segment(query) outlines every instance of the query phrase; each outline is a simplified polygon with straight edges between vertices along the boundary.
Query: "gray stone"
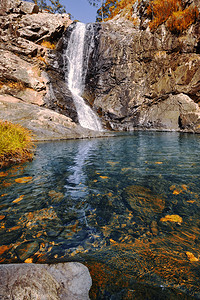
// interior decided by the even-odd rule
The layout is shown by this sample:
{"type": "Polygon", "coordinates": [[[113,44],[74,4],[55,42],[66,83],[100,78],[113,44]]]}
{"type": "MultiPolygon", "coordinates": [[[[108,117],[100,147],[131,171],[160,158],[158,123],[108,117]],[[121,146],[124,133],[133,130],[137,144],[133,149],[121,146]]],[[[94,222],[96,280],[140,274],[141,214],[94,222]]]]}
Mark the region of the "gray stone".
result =
{"type": "Polygon", "coordinates": [[[23,13],[28,14],[34,14],[39,12],[39,8],[36,4],[25,1],[21,1],[20,5],[20,9],[23,13]]]}
{"type": "Polygon", "coordinates": [[[170,130],[177,131],[181,129],[186,128],[186,124],[183,121],[183,115],[187,115],[192,113],[197,114],[197,111],[200,115],[200,110],[197,104],[191,99],[186,95],[181,94],[177,95],[170,95],[166,100],[162,100],[142,110],[140,116],[139,121],[140,125],[150,129],[157,129],[170,130]],[[180,124],[181,120],[182,115],[182,125],[180,124]]]}
{"type": "Polygon", "coordinates": [[[20,124],[33,132],[33,139],[40,141],[49,140],[70,139],[83,138],[105,136],[109,136],[109,133],[103,132],[98,132],[92,131],[88,129],[83,128],[75,123],[69,117],[60,114],[52,110],[35,105],[26,103],[12,96],[6,95],[0,95],[0,119],[9,121],[20,124]]]}
{"type": "MultiPolygon", "coordinates": [[[[134,14],[135,20],[134,24],[119,15],[112,20],[101,24],[98,35],[97,47],[90,59],[90,66],[86,80],[87,84],[84,94],[89,103],[93,103],[94,107],[101,112],[103,120],[114,130],[129,130],[137,128],[165,129],[166,130],[182,130],[178,121],[179,117],[183,110],[188,111],[187,107],[188,105],[187,101],[181,104],[181,110],[176,98],[169,98],[169,95],[176,95],[185,94],[190,100],[195,108],[197,115],[199,110],[198,104],[200,95],[200,86],[199,82],[200,70],[200,63],[199,59],[200,47],[199,35],[200,31],[200,19],[182,34],[178,36],[169,32],[163,23],[153,34],[149,29],[148,24],[150,20],[147,18],[146,11],[148,1],[143,0],[134,4],[134,14]]],[[[196,132],[196,125],[193,130],[196,132]]],[[[185,5],[189,5],[186,0],[185,5]]],[[[189,128],[186,126],[185,131],[189,128]]]]}
{"type": "Polygon", "coordinates": [[[83,265],[79,263],[60,263],[55,265],[21,264],[0,265],[0,298],[3,300],[11,299],[16,300],[25,299],[58,300],[88,300],[89,298],[88,293],[92,283],[88,269],[83,265]]]}

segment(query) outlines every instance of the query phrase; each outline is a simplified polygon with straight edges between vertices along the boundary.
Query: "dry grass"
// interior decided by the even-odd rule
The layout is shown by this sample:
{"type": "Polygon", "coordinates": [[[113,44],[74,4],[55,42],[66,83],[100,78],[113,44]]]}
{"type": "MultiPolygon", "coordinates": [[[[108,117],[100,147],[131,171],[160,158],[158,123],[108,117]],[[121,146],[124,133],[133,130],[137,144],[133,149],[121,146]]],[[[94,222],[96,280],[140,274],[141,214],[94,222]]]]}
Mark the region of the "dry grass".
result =
{"type": "Polygon", "coordinates": [[[10,88],[11,89],[18,90],[20,91],[25,89],[26,87],[24,83],[20,81],[15,81],[11,80],[1,81],[0,79],[0,89],[4,86],[6,86],[10,88]]]}
{"type": "Polygon", "coordinates": [[[56,48],[56,44],[52,43],[48,41],[44,41],[46,40],[42,41],[41,46],[49,49],[53,49],[52,50],[56,48]]]}
{"type": "Polygon", "coordinates": [[[7,165],[11,163],[22,162],[29,160],[32,160],[33,156],[33,150],[32,135],[30,131],[17,124],[12,124],[11,122],[5,121],[0,121],[0,167],[6,166],[7,165]]]}

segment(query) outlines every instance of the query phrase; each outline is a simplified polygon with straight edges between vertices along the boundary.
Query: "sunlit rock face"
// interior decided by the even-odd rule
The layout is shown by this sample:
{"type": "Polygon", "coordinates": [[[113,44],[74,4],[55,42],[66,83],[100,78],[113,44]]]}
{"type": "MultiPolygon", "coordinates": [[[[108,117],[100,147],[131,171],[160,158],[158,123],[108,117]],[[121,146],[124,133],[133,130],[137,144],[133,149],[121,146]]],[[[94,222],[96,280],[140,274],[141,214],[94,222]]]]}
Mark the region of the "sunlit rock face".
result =
{"type": "Polygon", "coordinates": [[[56,45],[65,30],[72,22],[67,14],[51,14],[44,12],[39,12],[39,8],[34,4],[29,2],[6,0],[1,7],[0,18],[0,95],[10,95],[28,103],[52,109],[69,117],[76,121],[76,111],[69,91],[66,86],[62,69],[57,65],[60,58],[59,54],[56,50],[56,45]]]}
{"type": "MultiPolygon", "coordinates": [[[[90,53],[85,89],[82,96],[100,116],[104,128],[116,130],[149,129],[195,132],[200,132],[199,90],[200,62],[199,58],[200,50],[200,18],[180,35],[171,34],[163,23],[153,34],[148,27],[149,21],[146,12],[149,0],[135,1],[133,12],[134,22],[129,21],[117,16],[111,21],[93,25],[94,35],[94,42],[93,49],[90,53]]],[[[67,15],[57,15],[39,12],[37,5],[28,2],[7,0],[1,5],[0,16],[0,95],[12,96],[31,105],[44,106],[70,118],[74,123],[78,123],[78,117],[71,93],[66,84],[64,70],[63,51],[66,47],[67,41],[71,33],[68,28],[71,21],[67,15]]],[[[185,6],[193,4],[200,8],[199,1],[195,0],[188,1],[184,0],[185,6]]]]}
{"type": "MultiPolygon", "coordinates": [[[[164,25],[160,25],[154,33],[150,32],[148,25],[149,20],[146,14],[146,5],[147,1],[142,1],[134,10],[135,22],[131,22],[122,18],[117,17],[110,21],[101,24],[101,28],[99,28],[98,45],[91,61],[91,67],[89,70],[87,78],[87,89],[85,93],[89,99],[100,112],[105,123],[114,130],[130,130],[136,128],[147,129],[178,130],[182,130],[194,132],[199,132],[200,113],[199,106],[200,89],[199,80],[200,64],[199,55],[200,51],[199,44],[200,19],[180,35],[176,35],[169,32],[164,25]]],[[[194,1],[188,1],[186,5],[193,3],[200,5],[194,1]]]]}

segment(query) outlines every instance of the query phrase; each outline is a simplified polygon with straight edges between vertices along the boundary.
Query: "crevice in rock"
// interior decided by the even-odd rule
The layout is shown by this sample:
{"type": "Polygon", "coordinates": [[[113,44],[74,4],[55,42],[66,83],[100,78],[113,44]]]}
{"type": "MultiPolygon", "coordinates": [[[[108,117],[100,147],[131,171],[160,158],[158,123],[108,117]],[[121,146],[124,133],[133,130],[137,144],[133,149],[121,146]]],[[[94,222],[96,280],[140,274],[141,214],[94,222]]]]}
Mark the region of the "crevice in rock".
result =
{"type": "Polygon", "coordinates": [[[196,47],[195,48],[195,52],[198,54],[200,54],[200,40],[199,40],[196,47]]]}

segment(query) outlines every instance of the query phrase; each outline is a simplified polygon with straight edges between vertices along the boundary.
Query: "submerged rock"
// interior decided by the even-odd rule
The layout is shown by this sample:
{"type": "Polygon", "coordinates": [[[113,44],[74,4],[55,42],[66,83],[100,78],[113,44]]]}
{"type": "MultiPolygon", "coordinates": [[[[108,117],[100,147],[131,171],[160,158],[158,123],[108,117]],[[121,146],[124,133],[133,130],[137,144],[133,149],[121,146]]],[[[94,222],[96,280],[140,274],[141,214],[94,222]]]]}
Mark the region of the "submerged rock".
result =
{"type": "Polygon", "coordinates": [[[92,283],[88,269],[83,265],[79,263],[60,263],[56,265],[17,264],[0,265],[0,297],[2,300],[11,299],[36,299],[57,300],[61,299],[70,300],[88,300],[89,298],[88,294],[92,283]]]}

